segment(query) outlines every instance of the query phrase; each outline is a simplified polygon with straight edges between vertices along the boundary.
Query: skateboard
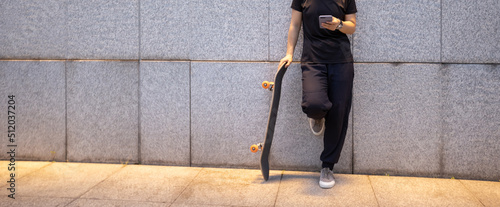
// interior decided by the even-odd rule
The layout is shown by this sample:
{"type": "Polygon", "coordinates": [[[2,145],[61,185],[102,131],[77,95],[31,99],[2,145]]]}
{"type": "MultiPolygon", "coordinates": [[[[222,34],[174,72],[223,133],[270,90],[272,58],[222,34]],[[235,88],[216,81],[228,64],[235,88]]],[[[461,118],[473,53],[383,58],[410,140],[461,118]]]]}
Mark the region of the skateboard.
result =
{"type": "Polygon", "coordinates": [[[264,143],[253,144],[250,148],[251,152],[255,153],[261,150],[262,152],[260,160],[260,168],[265,181],[267,181],[269,177],[269,155],[274,133],[278,110],[280,98],[282,80],[285,73],[287,69],[284,64],[280,65],[278,71],[276,72],[274,82],[270,82],[266,81],[262,82],[262,87],[271,91],[272,93],[272,97],[270,107],[266,132],[265,136],[264,143]]]}

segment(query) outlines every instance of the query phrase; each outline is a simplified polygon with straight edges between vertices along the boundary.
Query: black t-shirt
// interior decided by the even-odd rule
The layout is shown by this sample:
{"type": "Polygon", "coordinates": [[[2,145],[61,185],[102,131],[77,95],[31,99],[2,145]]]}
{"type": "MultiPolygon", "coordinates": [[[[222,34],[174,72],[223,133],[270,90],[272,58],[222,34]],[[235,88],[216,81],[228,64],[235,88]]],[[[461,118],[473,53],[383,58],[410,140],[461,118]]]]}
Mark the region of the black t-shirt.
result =
{"type": "Polygon", "coordinates": [[[350,47],[350,43],[347,35],[337,30],[333,31],[326,29],[319,28],[319,15],[332,15],[338,19],[345,20],[345,14],[352,14],[357,12],[355,0],[293,0],[291,8],[300,12],[302,12],[303,32],[304,33],[303,50],[301,62],[326,63],[338,63],[353,62],[353,59],[350,47]]]}

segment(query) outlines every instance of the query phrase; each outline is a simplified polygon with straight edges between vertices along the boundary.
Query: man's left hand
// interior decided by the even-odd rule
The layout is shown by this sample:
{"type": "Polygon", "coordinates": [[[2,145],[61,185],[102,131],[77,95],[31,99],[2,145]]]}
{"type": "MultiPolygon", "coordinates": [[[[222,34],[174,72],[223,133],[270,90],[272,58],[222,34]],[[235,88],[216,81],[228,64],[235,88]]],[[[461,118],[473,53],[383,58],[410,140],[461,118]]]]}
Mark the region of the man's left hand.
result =
{"type": "Polygon", "coordinates": [[[337,18],[334,17],[331,22],[322,23],[322,26],[332,31],[335,31],[338,26],[339,25],[341,20],[337,18]]]}

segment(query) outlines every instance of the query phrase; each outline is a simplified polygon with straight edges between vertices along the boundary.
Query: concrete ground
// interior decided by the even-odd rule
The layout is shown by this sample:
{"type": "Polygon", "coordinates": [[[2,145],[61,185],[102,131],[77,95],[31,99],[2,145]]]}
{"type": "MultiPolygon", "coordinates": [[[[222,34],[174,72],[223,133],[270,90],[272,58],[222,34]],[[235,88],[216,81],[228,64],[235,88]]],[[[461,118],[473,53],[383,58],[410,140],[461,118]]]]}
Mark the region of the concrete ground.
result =
{"type": "Polygon", "coordinates": [[[110,164],[16,161],[15,200],[8,197],[9,174],[7,171],[8,161],[0,161],[1,177],[0,206],[170,206],[174,207],[181,206],[500,206],[500,182],[408,177],[335,174],[337,182],[334,188],[326,190],[318,186],[319,172],[271,171],[270,181],[264,182],[259,170],[160,166],[110,164]]]}

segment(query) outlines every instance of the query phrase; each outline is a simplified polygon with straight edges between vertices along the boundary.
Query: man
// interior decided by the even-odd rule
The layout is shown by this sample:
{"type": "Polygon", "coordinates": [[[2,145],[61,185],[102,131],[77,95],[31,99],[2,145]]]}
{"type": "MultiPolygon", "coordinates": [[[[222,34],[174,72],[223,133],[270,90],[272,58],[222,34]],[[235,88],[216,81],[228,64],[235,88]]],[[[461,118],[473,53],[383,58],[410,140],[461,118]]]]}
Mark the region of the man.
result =
{"type": "Polygon", "coordinates": [[[323,188],[332,188],[335,183],[333,172],[334,164],[338,162],[345,138],[348,125],[348,119],[351,106],[353,81],[354,75],[353,59],[347,34],[353,34],[356,26],[356,7],[355,0],[292,0],[292,15],[289,30],[286,56],[280,61],[288,66],[292,63],[294,50],[302,23],[304,31],[303,53],[301,59],[303,93],[302,108],[304,113],[308,116],[311,129],[315,135],[324,134],[324,149],[320,157],[322,167],[319,184],[323,188]],[[325,15],[331,15],[330,20],[320,24],[320,17],[325,15]]]}

